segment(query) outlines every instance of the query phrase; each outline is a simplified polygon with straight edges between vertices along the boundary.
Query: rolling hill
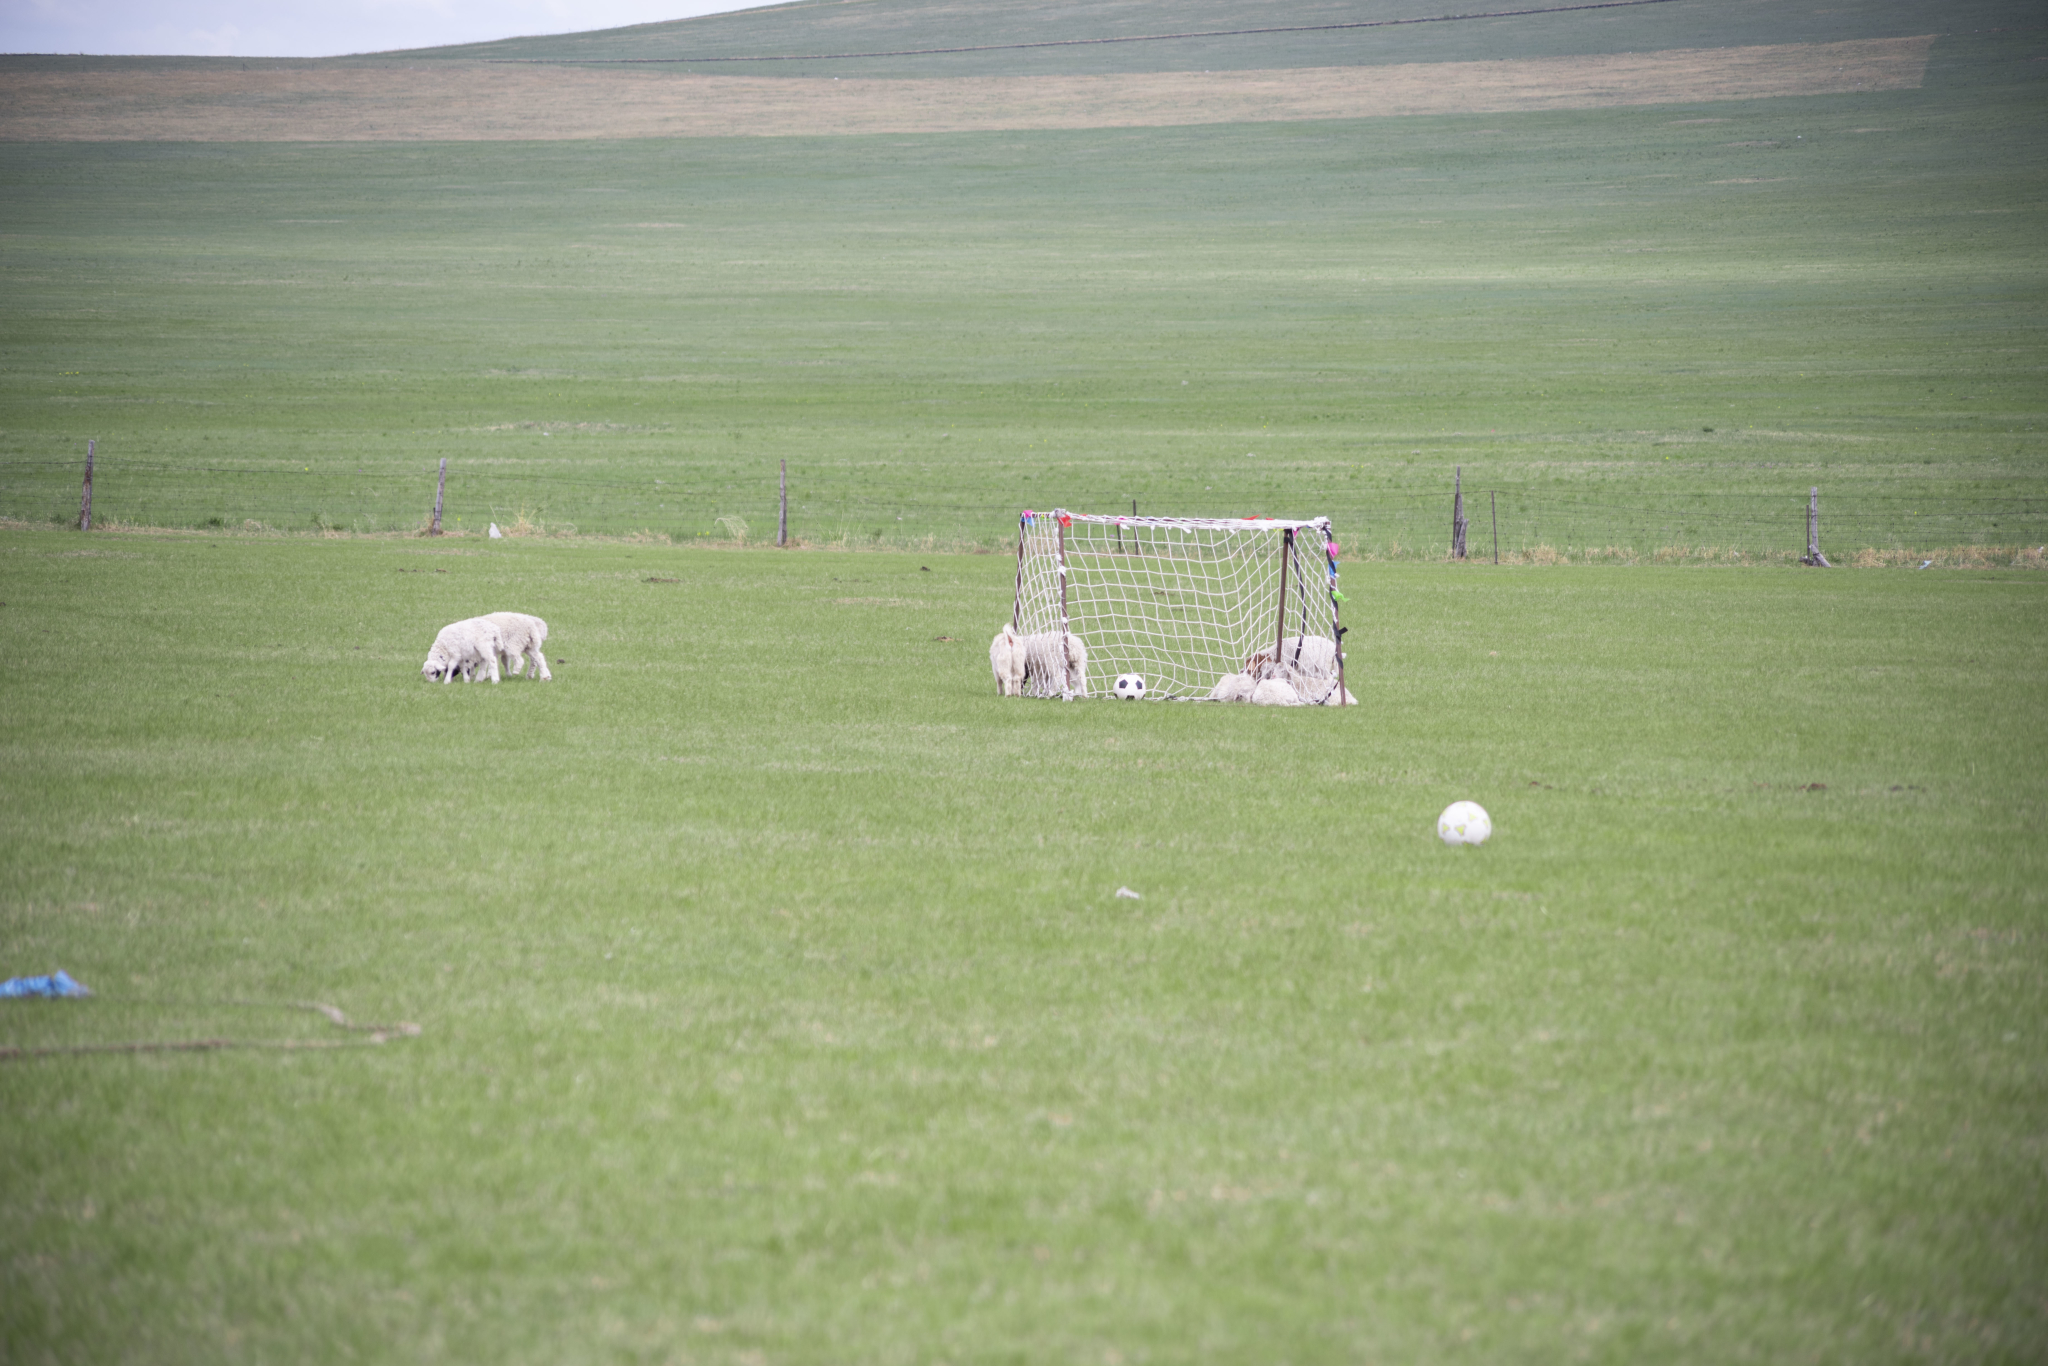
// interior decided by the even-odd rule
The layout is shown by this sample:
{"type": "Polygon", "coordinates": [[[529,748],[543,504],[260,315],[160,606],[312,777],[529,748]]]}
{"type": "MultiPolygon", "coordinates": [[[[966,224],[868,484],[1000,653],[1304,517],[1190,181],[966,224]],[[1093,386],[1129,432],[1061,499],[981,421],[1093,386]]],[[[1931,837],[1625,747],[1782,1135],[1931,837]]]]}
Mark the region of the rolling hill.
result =
{"type": "Polygon", "coordinates": [[[995,3],[968,7],[922,0],[853,0],[787,6],[614,30],[320,61],[11,57],[0,61],[0,140],[332,141],[505,140],[906,132],[1181,125],[1660,104],[1916,88],[1935,34],[1997,28],[2016,13],[1998,0],[1939,7],[1893,0],[1851,7],[1661,0],[1526,9],[1493,17],[1451,18],[1435,0],[1361,5],[1299,0],[1256,7],[1210,0],[1195,5],[995,3]]]}

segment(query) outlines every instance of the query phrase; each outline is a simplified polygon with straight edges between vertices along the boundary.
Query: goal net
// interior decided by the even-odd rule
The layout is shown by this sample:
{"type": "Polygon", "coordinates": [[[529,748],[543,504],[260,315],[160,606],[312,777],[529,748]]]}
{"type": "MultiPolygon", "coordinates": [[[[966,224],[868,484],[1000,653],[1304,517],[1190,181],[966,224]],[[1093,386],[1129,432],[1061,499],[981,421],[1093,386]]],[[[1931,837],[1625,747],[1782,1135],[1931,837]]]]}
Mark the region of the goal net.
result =
{"type": "MultiPolygon", "coordinates": [[[[1023,635],[1056,638],[1063,629],[1080,638],[1087,651],[1087,695],[1107,696],[1119,674],[1143,675],[1149,698],[1205,699],[1230,675],[1285,675],[1308,703],[1343,704],[1338,550],[1327,516],[1305,520],[1186,518],[1088,515],[1060,510],[1021,516],[1014,625],[1023,635]]],[[[1028,696],[1062,696],[1061,679],[1042,675],[1025,679],[1028,696]]]]}

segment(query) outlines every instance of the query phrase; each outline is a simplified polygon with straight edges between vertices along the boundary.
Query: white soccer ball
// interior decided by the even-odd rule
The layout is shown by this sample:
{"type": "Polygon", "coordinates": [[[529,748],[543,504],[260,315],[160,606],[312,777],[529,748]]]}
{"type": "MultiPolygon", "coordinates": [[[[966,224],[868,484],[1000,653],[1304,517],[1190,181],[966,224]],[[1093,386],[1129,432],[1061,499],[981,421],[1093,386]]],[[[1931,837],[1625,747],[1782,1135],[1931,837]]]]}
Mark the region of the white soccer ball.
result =
{"type": "Polygon", "coordinates": [[[1123,700],[1136,700],[1142,698],[1147,690],[1146,681],[1142,675],[1134,674],[1122,674],[1117,677],[1113,686],[1113,693],[1116,698],[1123,700]]]}
{"type": "Polygon", "coordinates": [[[1476,803],[1469,801],[1458,801],[1447,807],[1438,818],[1437,833],[1446,844],[1481,844],[1491,835],[1492,825],[1488,813],[1476,803]]]}

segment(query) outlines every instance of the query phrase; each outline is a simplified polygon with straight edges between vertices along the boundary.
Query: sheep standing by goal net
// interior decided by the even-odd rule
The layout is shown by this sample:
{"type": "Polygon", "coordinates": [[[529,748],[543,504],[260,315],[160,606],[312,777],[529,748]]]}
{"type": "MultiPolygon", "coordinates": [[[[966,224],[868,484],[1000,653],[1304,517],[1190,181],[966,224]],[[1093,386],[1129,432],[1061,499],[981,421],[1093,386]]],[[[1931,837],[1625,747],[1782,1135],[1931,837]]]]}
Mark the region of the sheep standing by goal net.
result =
{"type": "Polygon", "coordinates": [[[1302,703],[1340,705],[1351,699],[1344,686],[1338,582],[1338,551],[1327,516],[1304,520],[1256,518],[1183,518],[1093,515],[1056,510],[1021,515],[1013,628],[1028,640],[1076,636],[1085,648],[1085,679],[1079,690],[1044,672],[1024,678],[1023,692],[1031,696],[1102,695],[1119,674],[1141,674],[1151,698],[1250,700],[1253,687],[1277,678],[1288,686],[1258,700],[1276,700],[1290,690],[1302,703]]]}

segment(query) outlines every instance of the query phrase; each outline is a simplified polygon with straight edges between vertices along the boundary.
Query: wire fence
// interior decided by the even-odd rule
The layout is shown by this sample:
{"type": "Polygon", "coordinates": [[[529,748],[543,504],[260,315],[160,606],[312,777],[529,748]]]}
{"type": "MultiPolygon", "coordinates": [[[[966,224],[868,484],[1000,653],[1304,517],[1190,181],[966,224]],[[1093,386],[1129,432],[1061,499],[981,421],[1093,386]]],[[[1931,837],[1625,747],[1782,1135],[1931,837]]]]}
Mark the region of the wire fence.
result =
{"type": "MultiPolygon", "coordinates": [[[[1805,554],[1809,485],[1771,494],[1687,494],[1664,502],[1512,488],[1467,490],[1467,558],[1515,562],[1580,560],[1692,560],[1737,562],[1794,560],[1805,554]]],[[[1977,559],[2039,559],[2048,541],[2048,496],[1905,496],[1857,491],[1833,497],[1821,487],[1820,548],[1887,562],[1919,553],[1955,559],[1959,552],[1974,551],[1977,559]]],[[[1349,539],[1367,556],[1449,558],[1452,548],[1452,498],[1449,494],[1366,508],[1349,539]]]]}
{"type": "MultiPolygon", "coordinates": [[[[1509,562],[1693,560],[1727,562],[1791,560],[1805,553],[1806,484],[1768,492],[1677,494],[1661,497],[1501,485],[1466,488],[1468,558],[1509,562]]],[[[369,534],[423,533],[433,505],[434,466],[406,473],[253,463],[200,465],[126,457],[100,451],[94,471],[94,525],[369,534]]],[[[623,471],[554,470],[466,461],[450,467],[444,528],[455,535],[482,534],[493,522],[510,535],[648,537],[680,543],[772,541],[776,516],[775,476],[691,471],[678,478],[623,471]]],[[[797,545],[934,549],[1013,549],[1017,514],[1031,498],[939,479],[895,470],[823,467],[791,470],[790,536],[797,545]]],[[[1821,488],[1820,540],[1828,556],[1891,562],[1917,555],[2000,563],[2037,562],[2048,547],[2048,498],[2030,493],[1926,496],[1821,488]]],[[[1350,559],[1445,559],[1451,555],[1452,496],[1448,485],[1440,492],[1325,496],[1308,487],[1281,507],[1203,506],[1204,499],[1166,494],[1140,501],[1146,514],[1202,517],[1328,515],[1350,559]]],[[[0,459],[0,517],[31,523],[77,525],[83,461],[75,459],[0,459]]],[[[1120,513],[1132,506],[1132,490],[1062,486],[1039,490],[1037,501],[1089,512],[1120,513]]]]}

